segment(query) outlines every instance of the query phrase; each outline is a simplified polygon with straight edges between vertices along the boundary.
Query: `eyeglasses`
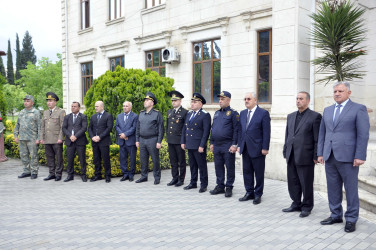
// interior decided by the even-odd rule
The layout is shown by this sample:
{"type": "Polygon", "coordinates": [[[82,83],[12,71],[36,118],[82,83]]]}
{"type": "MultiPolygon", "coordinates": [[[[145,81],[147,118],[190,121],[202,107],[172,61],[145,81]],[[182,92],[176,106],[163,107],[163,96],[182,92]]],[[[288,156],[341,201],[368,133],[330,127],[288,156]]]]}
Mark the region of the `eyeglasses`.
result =
{"type": "Polygon", "coordinates": [[[253,98],[244,98],[244,101],[249,101],[253,98]]]}

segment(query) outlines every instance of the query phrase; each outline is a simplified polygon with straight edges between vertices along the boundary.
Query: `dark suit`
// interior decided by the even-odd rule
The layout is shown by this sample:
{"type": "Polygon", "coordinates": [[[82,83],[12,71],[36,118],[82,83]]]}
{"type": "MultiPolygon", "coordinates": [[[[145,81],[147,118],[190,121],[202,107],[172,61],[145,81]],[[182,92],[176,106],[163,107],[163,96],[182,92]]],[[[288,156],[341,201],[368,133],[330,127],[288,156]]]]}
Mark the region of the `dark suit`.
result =
{"type": "Polygon", "coordinates": [[[185,151],[181,147],[180,143],[182,134],[182,127],[184,126],[186,117],[188,111],[181,106],[177,111],[177,112],[173,109],[168,110],[167,114],[166,129],[166,137],[168,144],[170,162],[171,166],[171,170],[173,181],[177,181],[184,182],[186,171],[186,162],[185,151]]]}
{"type": "Polygon", "coordinates": [[[240,121],[240,125],[238,139],[238,146],[242,155],[243,163],[243,175],[245,188],[247,193],[253,194],[257,197],[261,197],[263,193],[265,165],[265,155],[262,155],[262,150],[269,150],[270,138],[270,117],[269,112],[257,106],[247,128],[247,119],[248,109],[241,111],[239,119],[240,121]],[[256,180],[256,186],[255,184],[254,177],[256,180]]]}
{"type": "Polygon", "coordinates": [[[112,115],[104,111],[101,117],[98,122],[98,113],[92,115],[90,120],[89,129],[88,128],[90,138],[93,138],[95,136],[99,136],[101,141],[97,142],[92,141],[94,163],[95,167],[95,177],[101,177],[101,160],[103,159],[104,166],[105,172],[105,177],[110,179],[111,175],[111,168],[109,151],[109,147],[111,144],[111,139],[110,134],[112,130],[113,126],[113,119],[112,115]]]}
{"type": "Polygon", "coordinates": [[[74,175],[74,160],[76,152],[77,152],[80,161],[81,167],[81,175],[86,175],[86,144],[88,144],[88,141],[86,137],[85,133],[87,129],[87,119],[86,115],[78,112],[77,117],[73,123],[74,114],[72,113],[69,115],[65,116],[62,128],[62,130],[65,136],[65,144],[67,147],[67,156],[68,160],[67,171],[68,175],[74,175]],[[73,134],[77,138],[75,142],[71,142],[70,138],[73,134]]]}
{"type": "Polygon", "coordinates": [[[308,108],[302,112],[296,111],[288,115],[285,136],[285,143],[283,149],[283,155],[287,162],[287,172],[288,188],[290,196],[293,201],[292,207],[300,207],[302,211],[311,211],[314,204],[313,186],[314,176],[314,160],[317,160],[317,145],[319,129],[322,115],[308,108]],[[297,121],[301,116],[301,120],[298,124],[297,121]],[[303,201],[300,200],[303,193],[303,201]]]}
{"type": "Polygon", "coordinates": [[[342,185],[345,189],[347,204],[347,210],[345,214],[345,218],[347,222],[357,223],[359,212],[358,179],[359,167],[353,167],[354,159],[366,160],[367,147],[368,143],[370,123],[366,107],[363,105],[355,103],[348,99],[348,101],[342,109],[338,121],[334,124],[333,118],[336,110],[336,105],[330,106],[324,109],[323,118],[321,121],[318,144],[317,156],[323,156],[325,163],[325,168],[327,181],[328,197],[332,219],[342,219],[343,214],[342,203],[342,185]]]}
{"type": "Polygon", "coordinates": [[[115,128],[117,132],[117,143],[120,147],[120,165],[123,175],[126,176],[133,177],[135,173],[136,165],[136,155],[137,149],[135,144],[136,142],[136,138],[135,134],[138,120],[138,116],[130,110],[128,117],[125,122],[125,113],[118,114],[116,119],[115,128]],[[127,140],[121,139],[119,135],[123,133],[128,138],[127,140]],[[130,169],[128,172],[128,154],[130,159],[130,169]]]}
{"type": "Polygon", "coordinates": [[[200,173],[201,188],[206,188],[208,185],[208,176],[206,156],[206,151],[208,138],[210,133],[211,125],[211,117],[209,113],[202,109],[200,109],[194,117],[190,120],[193,111],[188,112],[185,121],[182,131],[181,144],[185,144],[186,148],[188,151],[189,161],[191,173],[191,179],[190,184],[196,185],[198,178],[198,169],[200,173]],[[198,152],[198,147],[204,147],[204,152],[202,153],[198,152]]]}

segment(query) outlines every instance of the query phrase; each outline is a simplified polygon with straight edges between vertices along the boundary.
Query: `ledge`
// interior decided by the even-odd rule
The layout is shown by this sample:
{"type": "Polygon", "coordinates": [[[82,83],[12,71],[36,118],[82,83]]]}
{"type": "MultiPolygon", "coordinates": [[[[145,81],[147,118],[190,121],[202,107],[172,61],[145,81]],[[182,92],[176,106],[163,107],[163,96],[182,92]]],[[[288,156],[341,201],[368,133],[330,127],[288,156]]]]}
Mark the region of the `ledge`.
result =
{"type": "Polygon", "coordinates": [[[153,7],[142,10],[141,9],[141,14],[143,15],[151,13],[157,11],[161,10],[166,8],[166,4],[163,4],[153,7]]]}
{"type": "Polygon", "coordinates": [[[107,21],[105,24],[107,25],[105,26],[115,25],[113,24],[121,23],[125,21],[125,17],[121,17],[119,18],[107,21]]]}
{"type": "Polygon", "coordinates": [[[91,32],[93,31],[93,27],[89,27],[89,28],[84,29],[77,32],[78,34],[79,35],[80,35],[91,32]]]}

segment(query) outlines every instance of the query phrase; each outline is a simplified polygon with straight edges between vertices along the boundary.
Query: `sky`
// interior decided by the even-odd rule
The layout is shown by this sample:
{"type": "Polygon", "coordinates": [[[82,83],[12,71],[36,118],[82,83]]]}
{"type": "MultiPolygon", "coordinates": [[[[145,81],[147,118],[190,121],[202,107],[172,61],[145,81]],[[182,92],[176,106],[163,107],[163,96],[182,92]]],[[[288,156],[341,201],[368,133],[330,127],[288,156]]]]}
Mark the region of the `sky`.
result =
{"type": "MultiPolygon", "coordinates": [[[[22,50],[22,42],[26,31],[28,31],[32,38],[33,45],[36,52],[37,60],[39,60],[43,57],[47,57],[54,62],[58,60],[56,54],[58,53],[62,53],[61,0],[0,0],[0,50],[7,53],[8,45],[8,39],[10,39],[13,59],[13,64],[15,65],[16,59],[16,55],[15,51],[16,47],[16,33],[18,33],[20,44],[20,50],[22,50]]],[[[5,68],[7,66],[7,56],[2,56],[5,68]]]]}

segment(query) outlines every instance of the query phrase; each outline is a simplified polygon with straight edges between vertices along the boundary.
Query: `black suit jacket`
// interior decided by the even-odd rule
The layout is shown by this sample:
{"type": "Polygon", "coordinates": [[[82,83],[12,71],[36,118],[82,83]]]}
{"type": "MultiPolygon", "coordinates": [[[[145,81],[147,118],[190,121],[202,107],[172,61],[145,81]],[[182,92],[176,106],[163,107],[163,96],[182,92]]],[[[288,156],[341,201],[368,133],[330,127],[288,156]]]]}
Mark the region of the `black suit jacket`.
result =
{"type": "Polygon", "coordinates": [[[187,110],[182,107],[180,107],[177,112],[174,113],[174,109],[172,109],[168,110],[167,114],[166,129],[166,138],[168,143],[173,144],[180,144],[181,140],[182,133],[182,129],[185,123],[186,116],[188,112],[187,110]]]}
{"type": "Polygon", "coordinates": [[[289,161],[293,149],[293,152],[296,165],[312,165],[314,164],[313,160],[317,160],[317,149],[318,137],[322,115],[318,113],[309,109],[307,109],[299,124],[295,130],[295,125],[296,117],[298,110],[288,115],[285,136],[285,143],[283,149],[283,155],[287,162],[289,161]]]}
{"type": "Polygon", "coordinates": [[[97,113],[91,116],[89,127],[89,130],[88,128],[90,138],[92,138],[95,136],[99,136],[101,141],[97,142],[99,143],[92,141],[92,145],[95,146],[107,146],[111,145],[111,139],[110,134],[113,128],[113,119],[112,115],[105,111],[104,112],[101,118],[98,123],[97,115],[99,115],[97,113]]]}
{"type": "Polygon", "coordinates": [[[76,145],[84,145],[88,144],[88,141],[86,137],[85,133],[87,129],[87,116],[81,113],[78,113],[75,123],[74,125],[73,122],[73,113],[70,114],[64,117],[64,119],[62,129],[63,133],[65,136],[65,145],[70,146],[72,142],[71,143],[70,137],[72,134],[72,130],[74,130],[74,135],[76,136],[77,140],[75,141],[76,145]]]}

